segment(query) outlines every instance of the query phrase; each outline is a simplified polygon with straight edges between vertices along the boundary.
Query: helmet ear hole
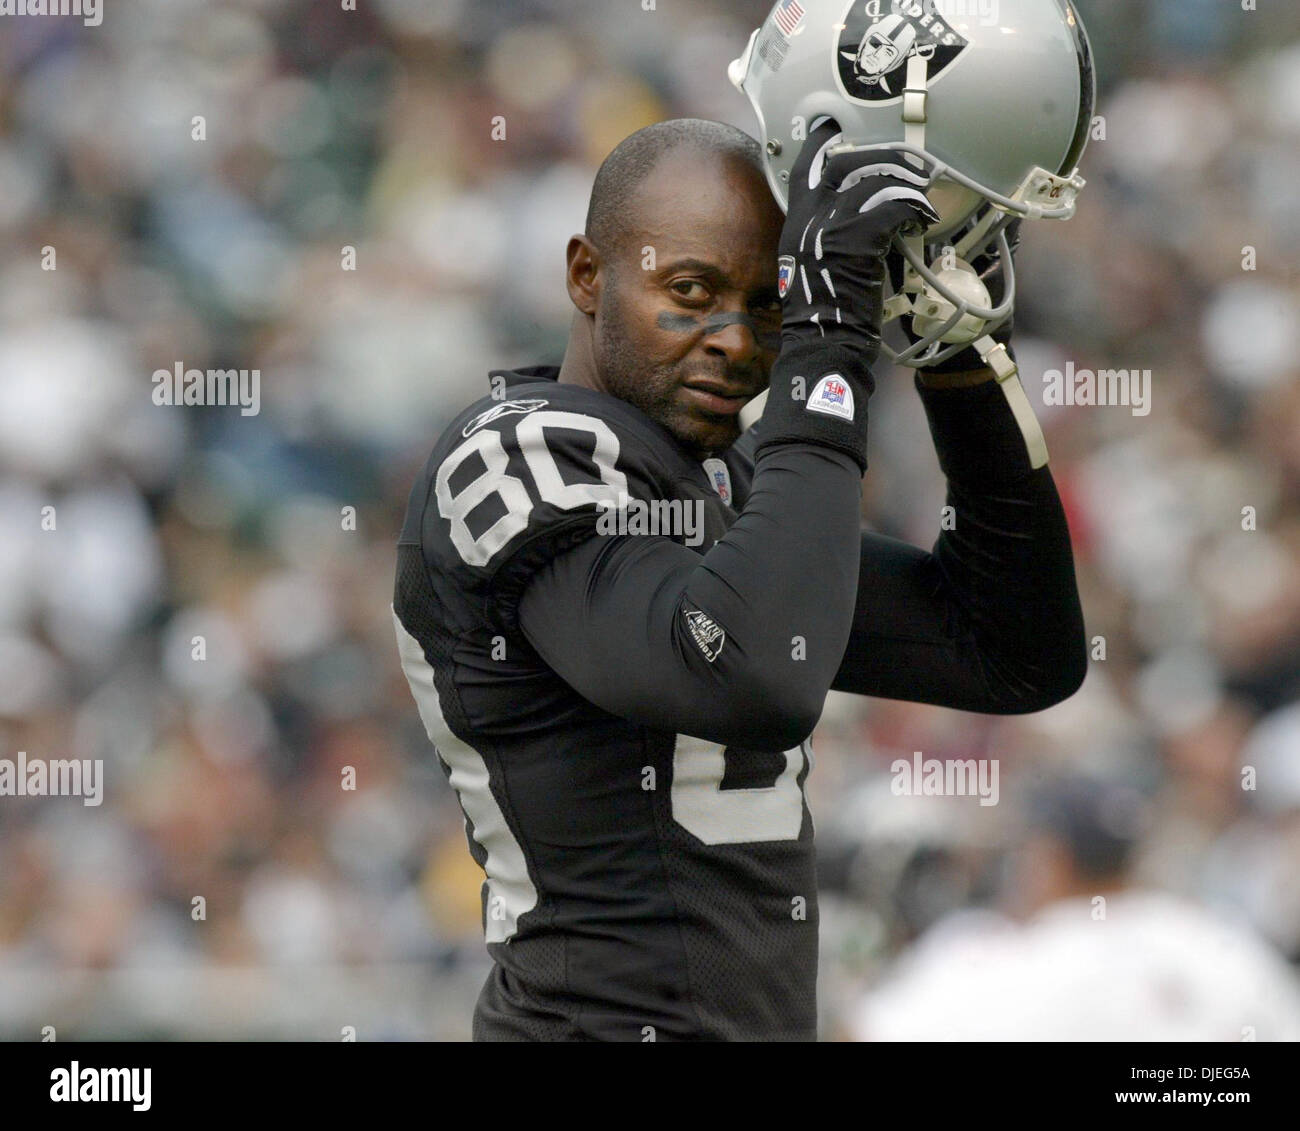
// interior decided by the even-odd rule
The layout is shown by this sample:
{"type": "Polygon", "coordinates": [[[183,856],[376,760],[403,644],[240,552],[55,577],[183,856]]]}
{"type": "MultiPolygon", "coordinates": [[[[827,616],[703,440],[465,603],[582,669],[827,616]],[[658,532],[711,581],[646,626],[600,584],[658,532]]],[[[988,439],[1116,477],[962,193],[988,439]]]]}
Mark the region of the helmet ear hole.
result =
{"type": "Polygon", "coordinates": [[[835,128],[836,132],[842,132],[842,128],[839,123],[833,116],[823,113],[813,115],[813,118],[809,121],[807,129],[809,135],[829,123],[835,128]]]}

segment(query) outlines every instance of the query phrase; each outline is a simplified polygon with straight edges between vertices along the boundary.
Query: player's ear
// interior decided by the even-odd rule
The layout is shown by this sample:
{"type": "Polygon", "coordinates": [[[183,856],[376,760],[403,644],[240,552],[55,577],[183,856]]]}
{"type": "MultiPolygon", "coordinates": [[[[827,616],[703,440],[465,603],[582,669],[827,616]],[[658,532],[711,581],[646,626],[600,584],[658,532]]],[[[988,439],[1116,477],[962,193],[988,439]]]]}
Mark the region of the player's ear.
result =
{"type": "Polygon", "coordinates": [[[566,286],[572,302],[581,312],[590,316],[595,315],[603,279],[602,261],[599,251],[585,235],[574,235],[569,241],[567,249],[566,286]]]}

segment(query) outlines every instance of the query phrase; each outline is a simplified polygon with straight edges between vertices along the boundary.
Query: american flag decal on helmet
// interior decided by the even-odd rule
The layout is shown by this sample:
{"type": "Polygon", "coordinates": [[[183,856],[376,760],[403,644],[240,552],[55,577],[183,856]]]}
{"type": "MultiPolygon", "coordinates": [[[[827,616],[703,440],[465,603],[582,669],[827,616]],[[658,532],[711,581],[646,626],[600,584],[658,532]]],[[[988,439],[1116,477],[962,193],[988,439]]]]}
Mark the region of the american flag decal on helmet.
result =
{"type": "Polygon", "coordinates": [[[787,36],[792,35],[799,26],[805,14],[805,10],[798,0],[783,0],[777,6],[773,13],[773,19],[782,32],[787,36]]]}

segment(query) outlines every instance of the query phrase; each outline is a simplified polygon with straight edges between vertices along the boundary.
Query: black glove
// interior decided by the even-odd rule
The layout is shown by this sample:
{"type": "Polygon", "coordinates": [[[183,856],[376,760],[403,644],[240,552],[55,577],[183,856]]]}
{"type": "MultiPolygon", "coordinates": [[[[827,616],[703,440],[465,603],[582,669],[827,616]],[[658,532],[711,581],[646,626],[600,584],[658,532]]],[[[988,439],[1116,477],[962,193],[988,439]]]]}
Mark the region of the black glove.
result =
{"type": "Polygon", "coordinates": [[[920,189],[926,181],[894,150],[842,154],[827,160],[824,151],[843,140],[838,125],[829,120],[812,131],[800,152],[790,177],[788,213],[779,244],[783,310],[783,349],[818,340],[860,350],[868,367],[879,355],[886,256],[896,231],[921,231],[939,218],[920,189]]]}
{"type": "MultiPolygon", "coordinates": [[[[1000,305],[1005,293],[1005,276],[1001,269],[1000,241],[995,240],[969,264],[989,291],[992,307],[1000,305]]],[[[944,362],[925,367],[922,371],[932,373],[974,372],[985,368],[985,363],[972,344],[944,362]]],[[[1011,345],[1014,318],[1013,314],[991,334],[993,340],[1005,346],[1014,361],[1011,345]]],[[[889,257],[888,267],[893,287],[897,292],[903,281],[904,261],[900,253],[894,252],[889,257]]],[[[1012,257],[1020,244],[1021,219],[1017,218],[1008,225],[1005,232],[1012,257]]],[[[922,337],[913,332],[911,316],[899,319],[909,340],[913,344],[922,337]]]]}
{"type": "Polygon", "coordinates": [[[773,369],[757,450],[779,442],[818,442],[846,451],[866,467],[866,406],[875,384],[870,370],[879,355],[886,259],[894,235],[901,230],[922,231],[939,218],[921,191],[925,180],[894,150],[842,154],[828,160],[825,151],[842,140],[838,125],[828,119],[815,127],[801,149],[791,174],[788,211],[779,246],[779,281],[783,306],[782,351],[773,369]]]}

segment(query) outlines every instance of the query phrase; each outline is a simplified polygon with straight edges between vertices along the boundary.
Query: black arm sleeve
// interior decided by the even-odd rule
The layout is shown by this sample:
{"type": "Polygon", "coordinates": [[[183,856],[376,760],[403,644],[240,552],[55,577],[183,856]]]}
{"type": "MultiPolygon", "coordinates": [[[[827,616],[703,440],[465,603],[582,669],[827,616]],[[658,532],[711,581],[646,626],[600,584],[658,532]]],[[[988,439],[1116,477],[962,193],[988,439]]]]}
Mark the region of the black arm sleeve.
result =
{"type": "Polygon", "coordinates": [[[749,501],[729,531],[705,555],[661,537],[593,536],[546,565],[533,576],[519,603],[519,627],[543,660],[577,692],[605,711],[652,726],[755,749],[775,750],[795,747],[812,732],[845,652],[859,583],[861,468],[849,454],[806,442],[767,447],[758,457],[749,501]]]}
{"type": "Polygon", "coordinates": [[[940,460],[948,482],[947,503],[955,510],[955,529],[942,531],[932,553],[874,534],[863,535],[858,597],[848,648],[832,686],[837,690],[930,703],[993,714],[1013,714],[1041,710],[1073,694],[1086,675],[1087,651],[1068,528],[1049,468],[1031,469],[1019,429],[999,388],[992,382],[967,389],[926,389],[917,379],[940,460]]]}

